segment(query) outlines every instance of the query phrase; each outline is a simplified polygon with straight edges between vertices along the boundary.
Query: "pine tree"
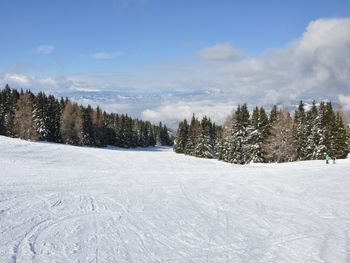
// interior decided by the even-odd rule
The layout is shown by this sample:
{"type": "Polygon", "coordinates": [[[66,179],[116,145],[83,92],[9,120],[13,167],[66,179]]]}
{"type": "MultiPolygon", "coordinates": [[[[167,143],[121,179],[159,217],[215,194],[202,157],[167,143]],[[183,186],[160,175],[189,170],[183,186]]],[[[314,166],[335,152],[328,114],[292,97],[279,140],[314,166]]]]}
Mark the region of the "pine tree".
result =
{"type": "Polygon", "coordinates": [[[276,105],[274,105],[271,110],[270,113],[269,120],[271,125],[272,125],[277,121],[278,117],[278,109],[276,105]]]}
{"type": "Polygon", "coordinates": [[[89,104],[88,107],[81,107],[80,112],[81,112],[82,128],[82,144],[85,145],[89,146],[93,146],[95,145],[94,140],[94,135],[92,119],[93,110],[91,106],[89,104]]]}
{"type": "Polygon", "coordinates": [[[105,134],[106,130],[104,118],[103,113],[99,106],[97,106],[97,107],[92,113],[93,136],[94,145],[99,147],[106,146],[105,134]]]}
{"type": "Polygon", "coordinates": [[[106,114],[108,113],[104,112],[104,116],[105,128],[105,141],[107,145],[112,145],[117,146],[116,139],[116,114],[110,113],[112,114],[106,114]]]}
{"type": "Polygon", "coordinates": [[[189,126],[188,133],[188,138],[186,144],[185,154],[190,155],[195,155],[195,149],[197,142],[198,137],[200,133],[200,123],[198,119],[193,115],[189,126]]]}
{"type": "Polygon", "coordinates": [[[6,84],[5,88],[1,91],[0,110],[0,134],[6,135],[7,136],[14,137],[15,135],[14,123],[16,108],[16,104],[20,94],[16,91],[18,90],[13,90],[6,84]]]}
{"type": "Polygon", "coordinates": [[[36,131],[40,136],[40,139],[45,140],[47,140],[48,136],[48,132],[47,121],[46,119],[48,118],[47,113],[47,98],[44,92],[39,92],[35,98],[34,100],[33,109],[33,118],[36,131]]]}
{"type": "Polygon", "coordinates": [[[246,143],[247,151],[248,151],[247,158],[246,162],[264,162],[264,155],[262,145],[268,136],[269,134],[270,125],[268,117],[264,108],[262,107],[259,109],[257,106],[254,110],[252,115],[251,126],[248,127],[248,139],[246,143]]]}
{"type": "Polygon", "coordinates": [[[308,145],[308,133],[306,123],[306,115],[304,107],[304,102],[300,101],[298,108],[295,112],[294,121],[294,129],[295,139],[297,147],[297,158],[300,160],[306,160],[308,155],[307,149],[308,145]]]}
{"type": "Polygon", "coordinates": [[[0,95],[0,135],[5,135],[5,128],[4,117],[5,113],[4,108],[4,100],[3,93],[1,90],[0,95]]]}
{"type": "Polygon", "coordinates": [[[199,136],[196,143],[194,151],[194,155],[198,157],[207,158],[213,158],[214,154],[214,151],[213,144],[211,136],[212,130],[212,124],[210,120],[205,116],[202,120],[200,125],[200,129],[199,136]]]}
{"type": "Polygon", "coordinates": [[[175,136],[174,151],[177,153],[185,153],[187,140],[188,140],[188,129],[189,129],[186,118],[184,120],[180,122],[178,127],[176,137],[175,136]]]}
{"type": "Polygon", "coordinates": [[[225,159],[229,162],[239,164],[243,164],[251,162],[253,147],[252,149],[251,138],[252,128],[250,119],[250,115],[248,109],[247,104],[243,104],[242,106],[239,105],[235,113],[235,117],[232,122],[231,133],[228,139],[226,147],[228,147],[228,155],[225,159]]]}
{"type": "Polygon", "coordinates": [[[166,146],[171,146],[172,144],[172,142],[169,136],[169,133],[166,125],[162,126],[164,127],[160,127],[160,144],[166,146]]]}
{"type": "Polygon", "coordinates": [[[60,142],[61,138],[60,133],[60,122],[61,110],[59,102],[57,101],[53,95],[49,95],[46,102],[47,104],[45,108],[45,119],[44,117],[45,126],[47,130],[47,135],[45,139],[46,139],[51,142],[60,142]]]}
{"type": "Polygon", "coordinates": [[[325,154],[331,155],[331,156],[335,154],[336,149],[334,144],[335,138],[335,115],[332,106],[333,105],[329,102],[325,103],[321,102],[319,107],[320,129],[320,137],[319,146],[321,150],[318,153],[317,159],[323,159],[325,154]]]}
{"type": "Polygon", "coordinates": [[[320,143],[320,139],[322,131],[320,118],[318,109],[314,100],[309,111],[307,111],[305,120],[306,132],[306,146],[305,159],[308,160],[312,160],[317,159],[320,155],[322,159],[323,157],[323,147],[320,143]]]}
{"type": "Polygon", "coordinates": [[[149,128],[148,126],[149,141],[149,145],[151,146],[155,146],[156,144],[155,126],[153,125],[151,125],[151,123],[148,124],[149,128]]]}
{"type": "Polygon", "coordinates": [[[346,126],[342,117],[342,113],[338,112],[336,114],[334,126],[335,130],[333,131],[335,132],[334,137],[334,149],[333,156],[337,158],[346,158],[350,151],[349,148],[347,131],[346,130],[346,126]]]}

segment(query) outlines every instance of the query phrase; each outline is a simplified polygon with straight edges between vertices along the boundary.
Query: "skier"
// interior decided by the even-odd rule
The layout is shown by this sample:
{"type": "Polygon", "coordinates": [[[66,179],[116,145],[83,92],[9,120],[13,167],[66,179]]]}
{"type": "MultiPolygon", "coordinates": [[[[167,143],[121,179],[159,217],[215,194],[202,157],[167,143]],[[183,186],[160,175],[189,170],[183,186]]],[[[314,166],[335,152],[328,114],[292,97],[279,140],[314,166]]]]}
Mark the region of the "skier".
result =
{"type": "Polygon", "coordinates": [[[326,165],[327,164],[328,164],[330,159],[332,158],[327,154],[325,154],[326,165]]]}
{"type": "Polygon", "coordinates": [[[333,163],[334,165],[336,162],[336,157],[334,156],[332,157],[333,163]]]}

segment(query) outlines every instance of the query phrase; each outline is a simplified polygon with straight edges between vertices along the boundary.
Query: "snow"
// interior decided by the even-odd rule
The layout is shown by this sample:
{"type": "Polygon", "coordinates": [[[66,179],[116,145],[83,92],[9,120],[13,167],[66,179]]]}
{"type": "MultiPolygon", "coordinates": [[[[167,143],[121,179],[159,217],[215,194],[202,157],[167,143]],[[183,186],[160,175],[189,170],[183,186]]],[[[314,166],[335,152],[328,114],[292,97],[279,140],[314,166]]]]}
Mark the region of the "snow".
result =
{"type": "Polygon", "coordinates": [[[337,164],[327,164],[323,161],[309,161],[281,164],[254,164],[242,166],[176,154],[167,148],[152,148],[145,150],[123,150],[116,148],[102,149],[70,146],[57,144],[28,142],[0,136],[0,262],[310,262],[350,262],[350,159],[337,160],[337,164]]]}

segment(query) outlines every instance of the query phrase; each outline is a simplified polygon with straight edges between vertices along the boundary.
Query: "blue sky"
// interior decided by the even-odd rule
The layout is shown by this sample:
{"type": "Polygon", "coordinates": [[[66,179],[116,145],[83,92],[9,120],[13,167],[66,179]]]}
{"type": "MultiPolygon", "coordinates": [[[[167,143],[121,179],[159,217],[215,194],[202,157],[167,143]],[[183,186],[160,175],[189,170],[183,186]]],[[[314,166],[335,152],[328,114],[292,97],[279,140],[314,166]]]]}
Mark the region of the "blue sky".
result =
{"type": "MultiPolygon", "coordinates": [[[[247,96],[236,88],[235,95],[227,87],[242,81],[242,71],[248,67],[254,71],[254,63],[263,63],[266,67],[267,56],[272,56],[275,61],[279,61],[291,48],[293,42],[301,42],[312,21],[338,19],[337,27],[340,32],[349,25],[340,22],[350,17],[350,1],[252,1],[203,0],[199,1],[123,0],[86,1],[2,0],[0,4],[1,15],[0,20],[0,84],[13,81],[12,86],[46,89],[55,93],[69,94],[74,97],[76,91],[92,90],[101,92],[111,91],[125,95],[130,90],[130,99],[142,93],[159,98],[153,105],[147,100],[147,108],[128,106],[124,100],[123,107],[117,107],[121,101],[115,101],[115,108],[111,103],[105,105],[112,110],[124,110],[136,116],[146,116],[144,112],[155,112],[169,102],[169,96],[174,96],[170,103],[178,103],[182,99],[173,95],[183,92],[184,96],[189,93],[198,94],[191,98],[197,103],[204,102],[230,103],[224,99],[231,98],[232,104],[239,103],[236,96],[240,95],[247,102],[265,104],[252,96],[247,96]],[[227,78],[225,85],[220,78],[220,73],[231,70],[236,79],[227,78]],[[209,77],[219,67],[221,72],[209,77]],[[78,85],[83,87],[75,90],[78,85]],[[282,55],[277,55],[281,49],[282,55]]],[[[248,85],[256,87],[256,93],[260,93],[264,87],[253,81],[248,85]]],[[[318,25],[326,28],[330,22],[316,25],[310,31],[317,35],[318,25]]],[[[88,102],[103,103],[89,93],[88,102]]],[[[334,37],[335,41],[347,41],[340,33],[334,37]]],[[[265,76],[265,82],[274,81],[265,76]]],[[[346,102],[348,94],[344,91],[344,95],[346,102]]],[[[307,97],[309,91],[301,96],[307,97]]]]}

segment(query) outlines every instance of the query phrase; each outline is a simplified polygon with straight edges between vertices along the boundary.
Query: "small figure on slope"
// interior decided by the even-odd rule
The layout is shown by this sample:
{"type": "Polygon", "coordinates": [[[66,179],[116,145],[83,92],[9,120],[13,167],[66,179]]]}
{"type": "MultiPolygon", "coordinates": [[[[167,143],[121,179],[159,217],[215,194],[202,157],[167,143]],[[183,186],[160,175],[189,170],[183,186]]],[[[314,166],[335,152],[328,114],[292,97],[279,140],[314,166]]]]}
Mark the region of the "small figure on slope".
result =
{"type": "Polygon", "coordinates": [[[326,165],[327,164],[328,164],[330,159],[332,158],[327,154],[325,154],[326,165]]]}

